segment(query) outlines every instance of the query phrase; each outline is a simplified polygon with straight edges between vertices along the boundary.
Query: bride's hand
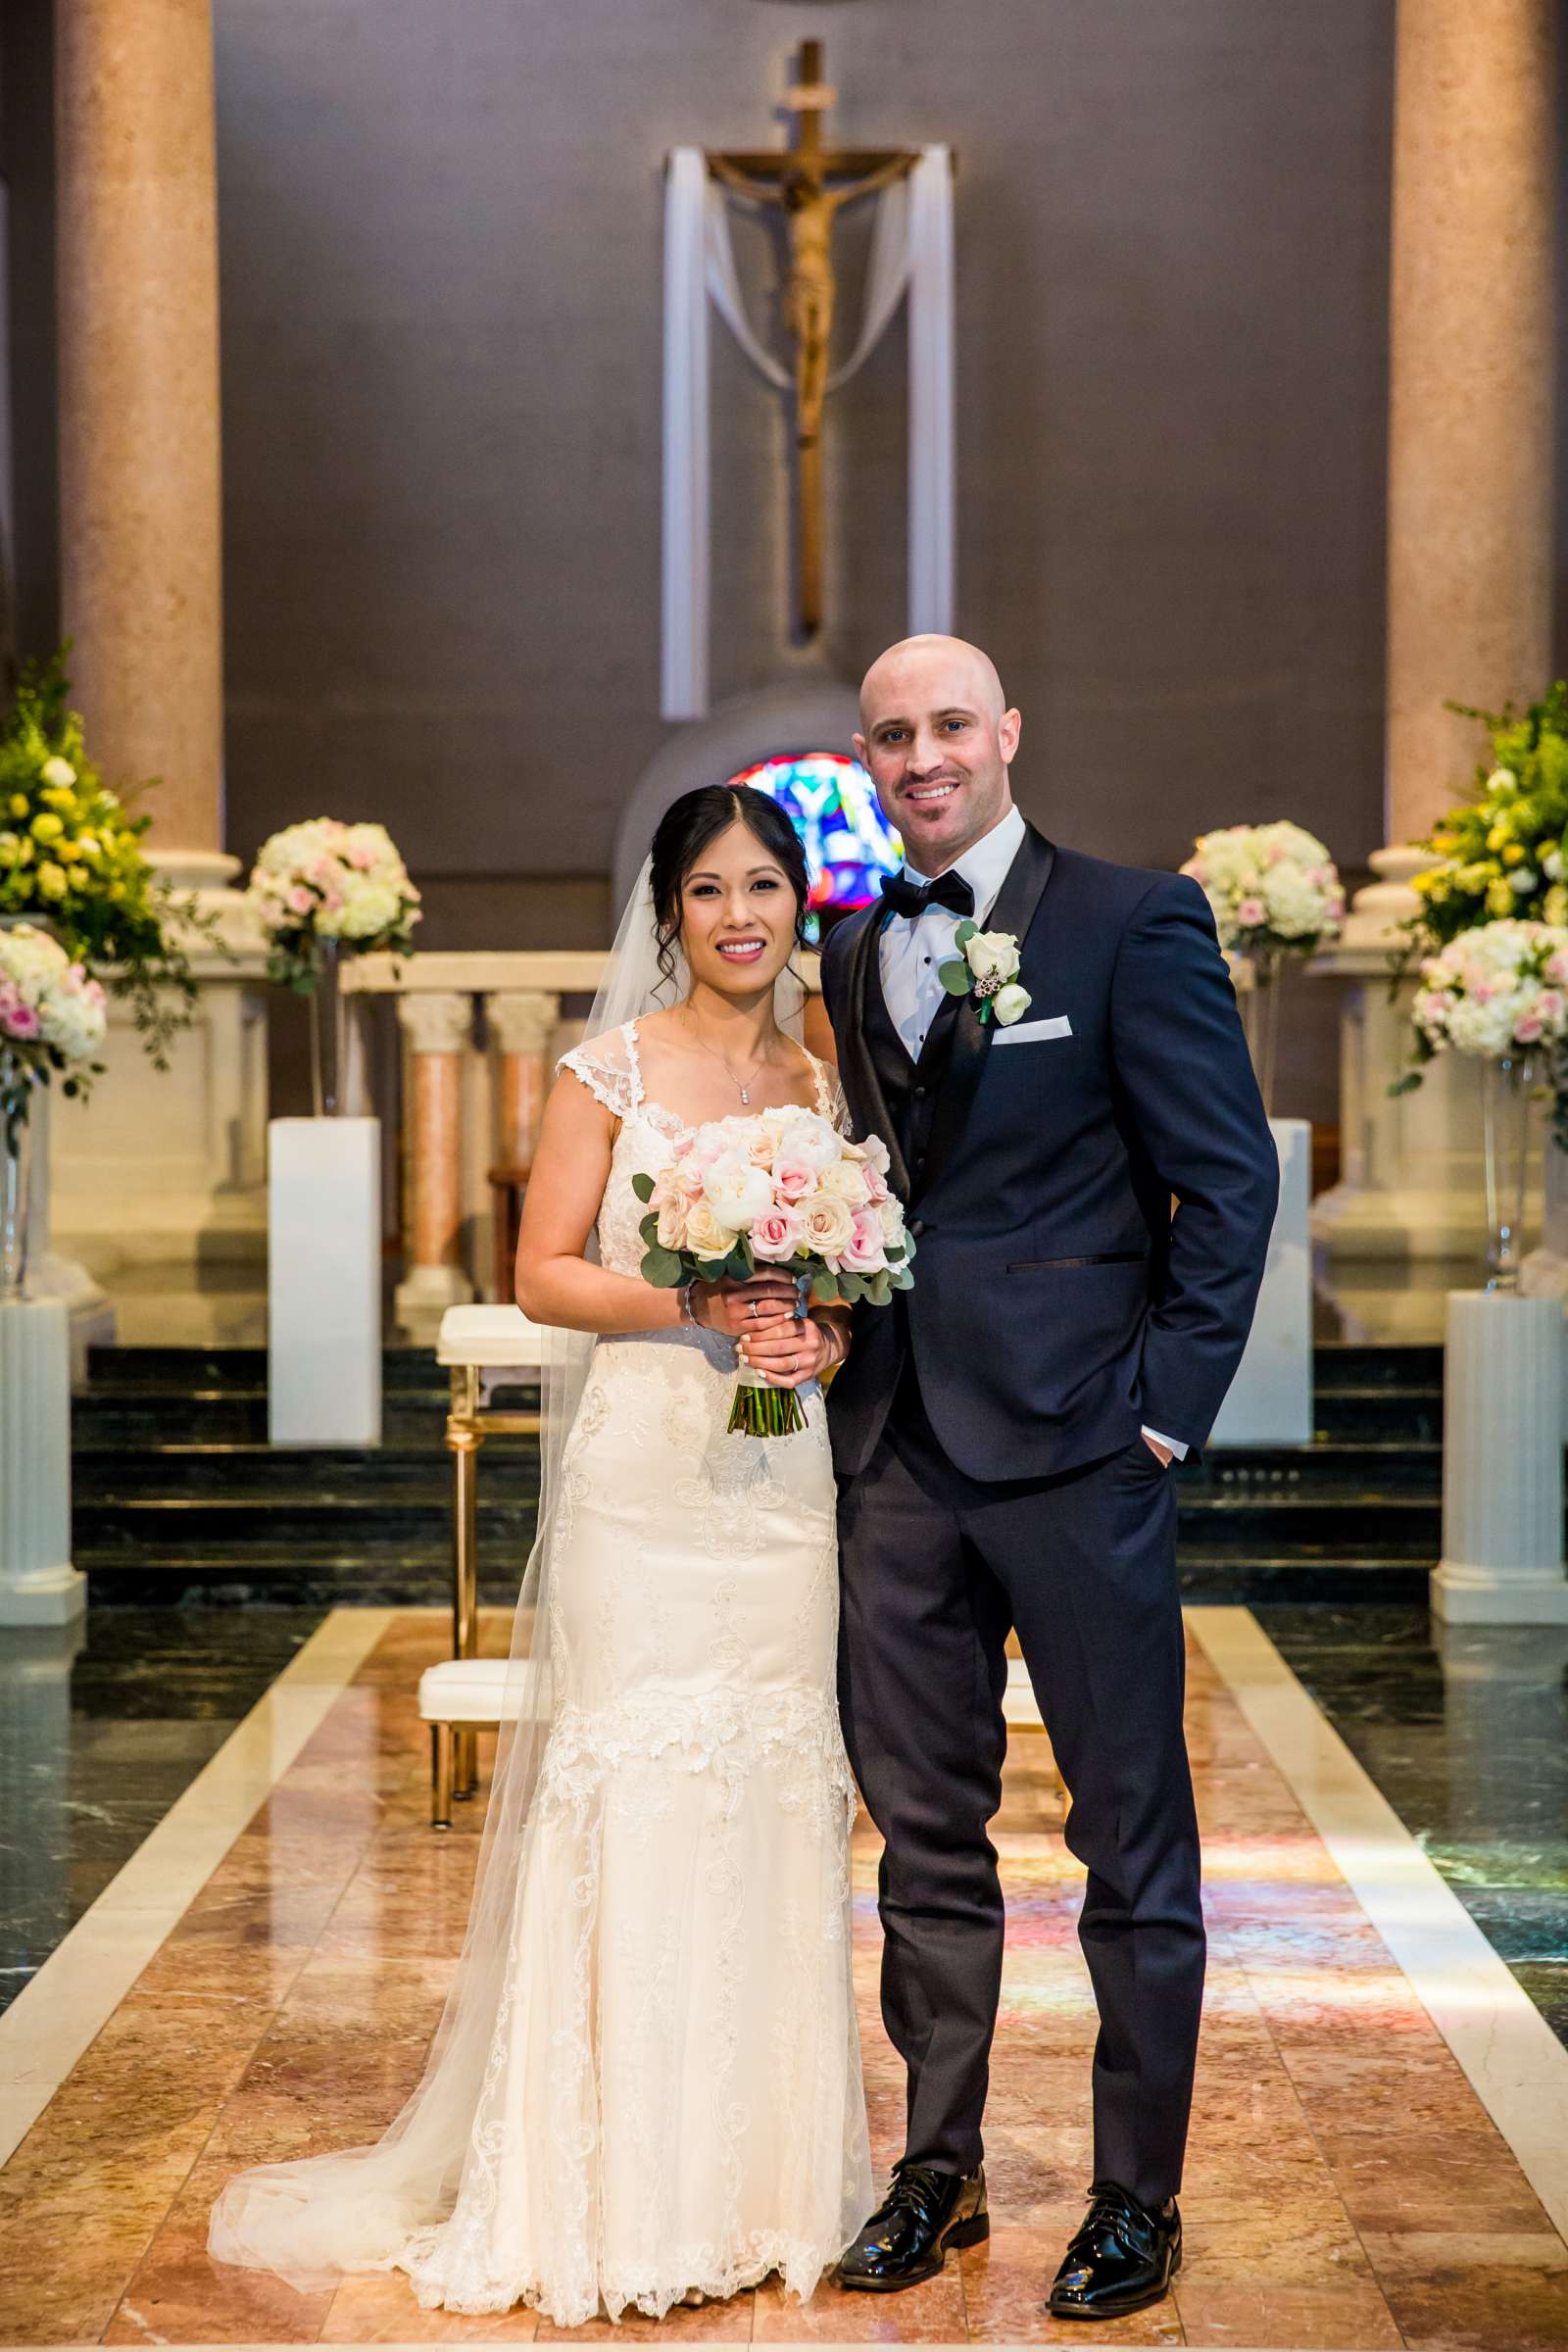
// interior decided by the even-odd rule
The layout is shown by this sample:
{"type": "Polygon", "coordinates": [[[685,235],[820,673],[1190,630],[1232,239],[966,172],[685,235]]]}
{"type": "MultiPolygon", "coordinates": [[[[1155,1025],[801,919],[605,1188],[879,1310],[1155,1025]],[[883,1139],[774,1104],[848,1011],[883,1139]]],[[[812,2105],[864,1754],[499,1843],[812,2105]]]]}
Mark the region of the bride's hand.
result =
{"type": "Polygon", "coordinates": [[[702,1325],[736,1341],[744,1334],[760,1336],[766,1328],[795,1319],[797,1300],[796,1284],[783,1274],[766,1274],[740,1281],[727,1279],[715,1285],[694,1283],[691,1294],[694,1316],[702,1325]]]}
{"type": "Polygon", "coordinates": [[[747,1331],[738,1342],[738,1351],[749,1366],[765,1373],[771,1386],[792,1389],[805,1385],[843,1359],[847,1335],[826,1319],[810,1316],[774,1323],[754,1333],[747,1331]]]}

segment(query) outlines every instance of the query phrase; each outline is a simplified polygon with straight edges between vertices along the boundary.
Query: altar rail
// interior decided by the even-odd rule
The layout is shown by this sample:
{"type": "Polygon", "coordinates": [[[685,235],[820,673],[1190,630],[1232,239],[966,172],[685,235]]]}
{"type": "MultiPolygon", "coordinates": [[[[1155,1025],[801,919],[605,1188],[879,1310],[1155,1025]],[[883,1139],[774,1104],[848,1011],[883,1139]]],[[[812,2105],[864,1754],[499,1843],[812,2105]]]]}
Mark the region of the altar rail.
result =
{"type": "MultiPolygon", "coordinates": [[[[405,1272],[395,1299],[399,1320],[415,1325],[477,1295],[494,1296],[491,1168],[512,1168],[527,1178],[555,1060],[581,1036],[608,959],[608,950],[428,952],[402,957],[380,954],[345,960],[342,986],[357,995],[396,998],[403,1059],[401,1179],[405,1272]]],[[[809,990],[818,986],[816,957],[807,955],[799,965],[809,990]]]]}

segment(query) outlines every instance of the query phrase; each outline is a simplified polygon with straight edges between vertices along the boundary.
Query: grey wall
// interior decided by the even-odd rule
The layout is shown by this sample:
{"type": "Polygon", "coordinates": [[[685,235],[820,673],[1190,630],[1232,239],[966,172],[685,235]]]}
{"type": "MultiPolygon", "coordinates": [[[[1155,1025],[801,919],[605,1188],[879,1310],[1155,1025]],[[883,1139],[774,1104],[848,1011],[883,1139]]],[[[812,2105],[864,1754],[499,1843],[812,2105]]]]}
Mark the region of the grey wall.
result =
{"type": "MultiPolygon", "coordinates": [[[[229,847],[246,857],[274,824],[324,808],[383,816],[427,889],[426,943],[589,944],[605,937],[613,818],[667,733],[657,716],[661,159],[673,142],[765,143],[794,43],[825,36],[844,136],[862,143],[950,139],[957,153],[962,628],[993,649],[1027,720],[1017,787],[1027,809],[1064,840],[1140,862],[1175,863],[1203,825],[1287,811],[1316,825],[1351,869],[1379,839],[1392,0],[216,0],[222,280],[229,847]]],[[[0,83],[10,231],[17,541],[11,571],[23,652],[57,634],[48,122],[49,0],[4,0],[0,83]]],[[[783,413],[715,329],[716,693],[788,673],[783,413]]],[[[817,660],[847,678],[903,626],[903,335],[898,330],[830,414],[830,630],[817,660]]],[[[1333,1117],[1328,991],[1309,989],[1288,1106],[1333,1117]]],[[[769,303],[773,256],[761,234],[736,229],[759,317],[769,303]]],[[[846,310],[853,316],[866,224],[845,235],[846,310]]]]}
{"type": "MultiPolygon", "coordinates": [[[[1389,0],[885,0],[818,7],[724,0],[218,0],[227,575],[229,841],[243,855],[273,825],[317,806],[374,810],[459,907],[461,877],[602,874],[617,808],[657,747],[661,157],[672,142],[761,143],[791,43],[825,34],[844,134],[863,142],[950,138],[959,154],[960,625],[995,651],[1026,718],[1019,797],[1064,839],[1132,860],[1176,861],[1202,824],[1286,811],[1315,823],[1352,865],[1380,839],[1382,526],[1391,21],[1389,0]]],[[[783,416],[719,334],[715,363],[717,692],[776,675],[784,656],[783,416]]],[[[896,336],[834,411],[830,666],[848,676],[903,625],[903,336],[896,336]]],[[[763,301],[768,255],[751,234],[740,247],[763,301]]]]}

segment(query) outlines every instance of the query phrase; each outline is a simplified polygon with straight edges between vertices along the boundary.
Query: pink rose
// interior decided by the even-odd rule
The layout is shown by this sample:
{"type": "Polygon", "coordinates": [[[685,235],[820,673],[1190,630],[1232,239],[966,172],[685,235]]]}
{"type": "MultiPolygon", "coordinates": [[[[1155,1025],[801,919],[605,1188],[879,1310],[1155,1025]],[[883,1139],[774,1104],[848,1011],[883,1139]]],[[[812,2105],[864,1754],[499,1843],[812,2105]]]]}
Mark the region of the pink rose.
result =
{"type": "Polygon", "coordinates": [[[1555,984],[1568,983],[1568,951],[1557,951],[1548,959],[1544,967],[1545,978],[1555,984]]]}
{"type": "Polygon", "coordinates": [[[1516,1042],[1523,1045],[1533,1044],[1539,1041],[1544,1033],[1544,1024],[1538,1013],[1524,1013],[1515,1021],[1513,1036],[1516,1042]]]}
{"type": "Polygon", "coordinates": [[[654,1179],[648,1204],[649,1208],[656,1211],[681,1197],[679,1182],[675,1165],[669,1164],[660,1169],[654,1179]]]}
{"type": "Polygon", "coordinates": [[[773,1166],[774,1189],[780,1200],[793,1205],[815,1188],[816,1170],[805,1159],[784,1150],[773,1166]]]}
{"type": "Polygon", "coordinates": [[[9,1020],[12,1011],[24,1003],[20,990],[13,981],[7,980],[0,983],[0,1020],[9,1020]]]}
{"type": "Polygon", "coordinates": [[[782,1262],[795,1254],[805,1237],[805,1221],[794,1207],[780,1205],[767,1211],[752,1224],[750,1239],[754,1256],[760,1261],[782,1262]]]}
{"type": "Polygon", "coordinates": [[[840,1258],[840,1265],[844,1271],[865,1274],[878,1272],[886,1266],[883,1227],[879,1210],[873,1206],[865,1206],[854,1211],[852,1236],[840,1258]]]}
{"type": "Polygon", "coordinates": [[[1564,1007],[1564,998],[1560,992],[1553,990],[1544,990],[1538,998],[1537,1009],[1544,1023],[1555,1024],[1561,1020],[1564,1007]]]}
{"type": "Polygon", "coordinates": [[[1250,896],[1239,903],[1236,912],[1236,920],[1243,929],[1260,928],[1265,920],[1265,909],[1261,900],[1250,896]]]}
{"type": "Polygon", "coordinates": [[[315,903],[312,892],[300,885],[292,886],[287,895],[287,906],[295,913],[305,915],[311,912],[315,903]]]}
{"type": "Polygon", "coordinates": [[[890,1189],[882,1171],[869,1162],[865,1162],[863,1168],[869,1203],[879,1205],[891,1198],[890,1189]]]}
{"type": "Polygon", "coordinates": [[[369,869],[374,863],[375,852],[368,845],[362,843],[353,845],[348,852],[348,861],[361,872],[369,869]]]}
{"type": "Polygon", "coordinates": [[[39,1033],[40,1025],[39,1016],[34,1008],[20,1001],[5,1014],[5,1026],[13,1037],[20,1039],[30,1039],[39,1033]]]}

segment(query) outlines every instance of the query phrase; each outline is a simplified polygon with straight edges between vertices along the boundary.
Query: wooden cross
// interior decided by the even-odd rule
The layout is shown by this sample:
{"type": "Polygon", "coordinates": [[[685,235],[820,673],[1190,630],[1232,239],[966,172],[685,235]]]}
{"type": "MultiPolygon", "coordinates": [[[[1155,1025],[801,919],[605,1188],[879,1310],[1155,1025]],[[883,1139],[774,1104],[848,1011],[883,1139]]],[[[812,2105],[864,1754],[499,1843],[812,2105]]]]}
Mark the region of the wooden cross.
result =
{"type": "Polygon", "coordinates": [[[708,153],[711,174],[744,197],[783,212],[791,250],[783,317],[794,345],[795,425],[798,485],[797,558],[799,632],[807,640],[819,633],[822,615],[822,533],[821,426],[836,292],[831,244],[834,218],[843,205],[879,190],[909,172],[919,158],[915,150],[838,150],[824,145],[822,121],[837,95],[824,79],[822,42],[810,39],[802,43],[797,80],[786,93],[796,119],[795,145],[781,150],[708,153]]]}

